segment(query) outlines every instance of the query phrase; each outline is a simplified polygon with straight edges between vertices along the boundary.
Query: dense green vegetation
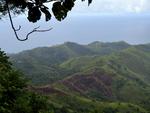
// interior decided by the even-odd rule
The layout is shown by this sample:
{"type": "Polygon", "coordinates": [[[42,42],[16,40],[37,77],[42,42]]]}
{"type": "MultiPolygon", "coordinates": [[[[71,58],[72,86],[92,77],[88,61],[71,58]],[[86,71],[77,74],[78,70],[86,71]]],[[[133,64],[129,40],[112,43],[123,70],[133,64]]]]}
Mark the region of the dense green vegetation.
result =
{"type": "Polygon", "coordinates": [[[52,82],[64,77],[62,76],[66,76],[68,71],[66,73],[66,70],[62,69],[59,65],[70,59],[75,58],[82,56],[94,56],[99,55],[101,56],[113,53],[114,52],[121,51],[121,50],[126,48],[130,45],[124,42],[114,43],[100,43],[99,46],[96,46],[94,48],[95,43],[97,45],[97,43],[95,42],[88,45],[80,45],[75,43],[69,42],[64,43],[64,44],[51,47],[49,47],[37,48],[32,50],[24,51],[18,54],[11,55],[11,60],[13,63],[15,67],[16,67],[25,73],[28,78],[32,79],[32,82],[36,84],[48,83],[52,83],[52,82]],[[124,45],[121,47],[119,46],[124,45]]]}
{"type": "Polygon", "coordinates": [[[13,69],[12,70],[11,64],[8,60],[8,58],[4,52],[0,51],[0,113],[51,113],[50,110],[50,105],[47,100],[46,97],[39,95],[33,92],[28,90],[27,86],[27,82],[23,77],[23,75],[19,72],[13,69]]]}
{"type": "Polygon", "coordinates": [[[46,95],[51,105],[53,105],[54,112],[58,111],[68,113],[114,113],[142,113],[150,111],[150,75],[150,44],[140,45],[130,45],[124,42],[108,43],[94,42],[90,44],[86,45],[82,45],[74,43],[68,42],[61,45],[50,47],[38,48],[31,50],[22,52],[18,54],[10,55],[12,63],[14,64],[14,67],[22,71],[25,75],[25,77],[31,79],[31,83],[39,86],[33,86],[30,90],[46,95]]]}

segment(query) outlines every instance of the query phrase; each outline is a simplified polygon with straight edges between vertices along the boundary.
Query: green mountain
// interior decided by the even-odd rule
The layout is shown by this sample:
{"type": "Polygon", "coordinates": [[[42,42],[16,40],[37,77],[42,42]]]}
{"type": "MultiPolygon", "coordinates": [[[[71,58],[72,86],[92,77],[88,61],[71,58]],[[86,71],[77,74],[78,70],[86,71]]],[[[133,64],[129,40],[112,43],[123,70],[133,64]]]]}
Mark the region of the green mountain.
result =
{"type": "MultiPolygon", "coordinates": [[[[128,112],[129,108],[135,109],[134,107],[137,105],[142,107],[149,111],[150,111],[150,100],[150,81],[150,44],[136,45],[130,45],[124,42],[106,43],[98,42],[94,42],[87,45],[82,45],[70,42],[63,43],[65,44],[50,47],[38,48],[31,50],[12,55],[10,55],[11,60],[13,63],[15,68],[19,69],[24,72],[27,78],[30,78],[33,84],[40,85],[45,85],[45,86],[30,88],[33,90],[46,95],[49,95],[49,98],[52,103],[62,107],[61,104],[68,106],[67,109],[70,109],[71,105],[77,107],[73,108],[75,109],[79,108],[76,105],[80,105],[82,103],[86,104],[80,106],[84,106],[87,110],[89,104],[90,105],[95,107],[94,109],[100,108],[102,111],[97,113],[106,113],[102,110],[106,108],[110,105],[110,109],[112,110],[120,108],[120,113],[128,112]],[[120,102],[125,104],[118,105],[120,102]],[[123,111],[122,107],[127,109],[123,111]],[[134,105],[131,107],[129,103],[134,105]],[[57,99],[59,97],[62,99],[57,99]],[[117,108],[113,106],[118,106],[117,108]],[[96,106],[101,105],[98,107],[96,106]]],[[[136,108],[136,113],[138,113],[138,109],[142,113],[141,108],[136,108]]],[[[116,113],[117,111],[112,112],[105,112],[108,113],[116,113]]],[[[86,112],[88,113],[95,112],[91,111],[86,112]]],[[[76,111],[72,109],[70,110],[76,111]]],[[[133,111],[131,110],[129,113],[133,111]]]]}
{"type": "Polygon", "coordinates": [[[106,55],[110,54],[114,52],[117,52],[129,47],[130,45],[127,43],[123,41],[110,43],[110,42],[108,43],[104,43],[97,41],[94,42],[87,45],[87,47],[93,51],[101,55],[106,55]]]}
{"type": "Polygon", "coordinates": [[[25,73],[27,77],[28,78],[32,79],[32,82],[36,84],[39,84],[52,83],[57,80],[64,77],[66,74],[66,70],[64,70],[60,69],[58,65],[59,65],[65,61],[70,60],[68,59],[73,58],[81,56],[85,56],[102,55],[106,55],[106,49],[104,48],[107,48],[107,54],[110,54],[116,51],[118,51],[118,47],[123,43],[123,47],[120,48],[120,50],[127,48],[129,45],[123,42],[113,43],[106,43],[106,47],[104,43],[101,45],[101,42],[95,43],[96,46],[97,44],[98,43],[100,43],[99,47],[97,48],[101,48],[103,49],[99,51],[94,48],[94,44],[94,43],[92,43],[87,45],[82,45],[70,42],[63,43],[65,44],[50,47],[34,48],[36,49],[20,52],[22,53],[14,54],[10,55],[11,60],[16,68],[19,69],[25,73]],[[112,45],[112,49],[111,47],[110,45],[112,45]],[[108,46],[109,44],[109,48],[108,46]]]}
{"type": "MultiPolygon", "coordinates": [[[[124,50],[118,53],[112,54],[108,56],[104,56],[100,57],[101,56],[89,57],[82,57],[74,58],[61,64],[61,67],[68,69],[72,72],[74,72],[74,74],[73,75],[68,77],[61,81],[61,87],[68,90],[69,87],[69,91],[66,92],[70,92],[74,91],[74,93],[78,93],[82,95],[85,95],[89,97],[95,98],[99,100],[105,100],[110,101],[119,100],[121,101],[134,103],[143,104],[149,108],[150,103],[146,100],[150,100],[150,68],[150,52],[146,53],[143,51],[138,50],[136,47],[132,47],[124,50]]],[[[56,83],[55,87],[56,86],[59,87],[60,83],[56,83]]]]}
{"type": "Polygon", "coordinates": [[[62,45],[55,46],[53,47],[49,47],[37,48],[32,50],[24,51],[18,54],[10,55],[12,63],[13,61],[14,66],[21,70],[22,71],[26,74],[28,78],[32,79],[32,82],[38,84],[45,83],[49,83],[54,81],[61,77],[61,75],[60,74],[64,71],[62,70],[59,71],[59,70],[57,65],[69,59],[70,58],[85,55],[92,55],[94,52],[83,46],[75,43],[67,42],[62,45]]]}

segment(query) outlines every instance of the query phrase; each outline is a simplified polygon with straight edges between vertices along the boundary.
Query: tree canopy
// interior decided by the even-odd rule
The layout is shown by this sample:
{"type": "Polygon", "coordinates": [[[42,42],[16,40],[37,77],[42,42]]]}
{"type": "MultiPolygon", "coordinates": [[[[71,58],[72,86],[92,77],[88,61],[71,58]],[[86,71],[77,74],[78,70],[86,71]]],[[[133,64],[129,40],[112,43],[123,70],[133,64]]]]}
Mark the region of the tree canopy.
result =
{"type": "Polygon", "coordinates": [[[15,70],[11,67],[11,63],[8,60],[8,58],[4,52],[0,50],[0,113],[51,113],[50,110],[51,110],[46,98],[43,96],[42,96],[30,91],[27,87],[27,81],[23,78],[22,73],[19,72],[15,70]]]}
{"type": "MultiPolygon", "coordinates": [[[[33,22],[33,23],[38,21],[39,20],[40,20],[42,13],[45,15],[45,21],[49,21],[50,20],[52,15],[49,10],[49,8],[44,4],[48,3],[52,3],[53,4],[52,6],[52,10],[53,14],[58,21],[60,21],[64,19],[67,15],[68,12],[72,9],[74,5],[76,0],[0,0],[0,11],[1,17],[7,14],[8,12],[7,3],[8,5],[10,10],[15,14],[20,14],[22,12],[27,11],[28,13],[28,17],[26,18],[30,21],[28,22],[33,22]]],[[[88,0],[88,4],[90,4],[92,1],[93,0],[88,0]]],[[[81,0],[84,1],[86,0],[81,0]]]]}
{"type": "MultiPolygon", "coordinates": [[[[20,41],[24,41],[28,39],[30,34],[32,34],[34,32],[41,32],[50,31],[52,28],[44,30],[39,30],[39,26],[35,28],[30,32],[28,33],[24,39],[20,39],[17,32],[21,29],[21,25],[17,30],[14,26],[13,21],[11,16],[11,12],[16,15],[18,15],[26,11],[28,14],[27,18],[29,22],[35,23],[36,22],[41,19],[42,14],[46,15],[45,16],[45,21],[47,21],[51,20],[52,15],[49,10],[49,6],[48,8],[45,4],[50,3],[52,3],[52,9],[51,9],[53,14],[58,21],[61,21],[66,18],[69,11],[71,11],[75,4],[75,1],[77,0],[0,0],[0,18],[1,18],[7,14],[9,15],[9,19],[10,19],[11,26],[15,34],[16,38],[20,41]]],[[[92,0],[88,0],[88,5],[91,4],[92,0]]],[[[82,0],[80,1],[84,1],[86,0],[82,0]]]]}

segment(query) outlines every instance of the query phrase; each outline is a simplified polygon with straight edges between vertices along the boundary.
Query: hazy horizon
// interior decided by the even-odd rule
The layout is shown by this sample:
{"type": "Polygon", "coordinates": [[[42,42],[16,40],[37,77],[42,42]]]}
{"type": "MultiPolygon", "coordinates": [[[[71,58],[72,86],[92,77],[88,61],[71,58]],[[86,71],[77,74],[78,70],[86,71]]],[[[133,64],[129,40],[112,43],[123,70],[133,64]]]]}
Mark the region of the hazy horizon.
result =
{"type": "Polygon", "coordinates": [[[109,15],[101,16],[103,15],[97,16],[89,16],[85,15],[87,16],[68,16],[64,21],[60,22],[53,20],[47,23],[43,21],[38,22],[36,25],[28,22],[26,19],[22,17],[14,18],[14,22],[16,23],[16,28],[18,24],[19,25],[22,25],[22,29],[19,33],[19,34],[23,39],[25,35],[25,34],[30,31],[34,27],[38,25],[41,25],[41,29],[44,28],[44,29],[52,26],[53,28],[51,31],[42,33],[35,33],[30,36],[30,39],[24,42],[19,42],[15,37],[9,24],[7,20],[1,21],[0,23],[3,29],[1,29],[0,35],[3,36],[0,40],[0,44],[2,49],[9,53],[14,53],[33,48],[44,46],[49,46],[57,44],[60,44],[68,41],[72,42],[83,43],[89,43],[95,41],[110,42],[121,41],[125,41],[128,43],[133,44],[137,44],[150,43],[150,16],[148,15],[139,15],[119,16],[109,15]]]}
{"type": "Polygon", "coordinates": [[[67,43],[75,43],[81,45],[87,45],[95,42],[106,43],[115,43],[124,42],[130,45],[141,45],[150,44],[150,43],[146,43],[136,44],[132,44],[125,41],[120,41],[122,40],[118,41],[114,41],[110,42],[112,41],[109,42],[97,41],[96,40],[88,43],[83,43],[75,42],[67,41],[62,43],[58,43],[53,45],[46,46],[32,47],[34,48],[25,49],[20,51],[14,52],[7,52],[7,54],[15,54],[26,51],[31,50],[38,48],[51,47],[57,46],[67,43]]]}
{"type": "Polygon", "coordinates": [[[139,44],[150,43],[150,31],[149,33],[150,27],[150,8],[148,4],[150,2],[147,0],[141,0],[137,2],[136,0],[131,1],[129,0],[103,0],[99,1],[97,0],[93,0],[93,2],[88,8],[87,2],[76,2],[76,4],[72,11],[68,15],[66,19],[61,22],[56,21],[53,17],[49,22],[45,22],[45,18],[36,23],[29,23],[26,16],[22,15],[14,18],[13,19],[16,29],[20,24],[23,28],[18,33],[20,38],[24,38],[28,32],[30,32],[34,27],[41,26],[41,29],[45,29],[53,27],[52,31],[41,33],[33,33],[28,40],[24,42],[20,42],[16,39],[14,34],[12,31],[9,20],[5,18],[2,20],[0,20],[1,29],[0,34],[0,48],[8,53],[14,53],[38,47],[50,46],[63,43],[68,41],[73,42],[84,44],[89,43],[95,41],[108,42],[125,41],[131,44],[139,44]]]}

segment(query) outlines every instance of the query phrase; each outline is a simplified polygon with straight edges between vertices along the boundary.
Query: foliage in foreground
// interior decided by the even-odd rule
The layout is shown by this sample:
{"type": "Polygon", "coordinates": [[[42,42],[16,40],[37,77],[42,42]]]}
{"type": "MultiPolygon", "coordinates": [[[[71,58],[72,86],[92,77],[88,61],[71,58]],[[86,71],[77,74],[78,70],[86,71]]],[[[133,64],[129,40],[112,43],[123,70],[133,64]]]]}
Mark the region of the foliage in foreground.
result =
{"type": "Polygon", "coordinates": [[[11,63],[8,60],[8,58],[4,52],[0,51],[0,113],[41,113],[45,113],[49,111],[48,109],[48,105],[49,105],[45,97],[39,95],[32,92],[27,91],[27,83],[25,79],[23,78],[21,73],[12,69],[11,67],[11,63]]]}
{"type": "MultiPolygon", "coordinates": [[[[8,5],[10,9],[14,14],[18,15],[25,11],[29,12],[28,13],[28,17],[27,18],[29,21],[34,23],[41,19],[42,14],[46,15],[45,16],[45,21],[47,21],[51,20],[51,16],[52,16],[51,12],[50,12],[48,7],[46,7],[45,3],[51,3],[52,5],[52,9],[53,14],[58,21],[60,21],[66,18],[69,11],[71,11],[75,4],[74,2],[77,0],[33,0],[35,1],[31,0],[0,0],[0,18],[7,14],[8,13],[7,9],[8,11],[7,5],[8,5]]],[[[92,1],[93,0],[88,0],[88,3],[89,5],[92,1]]],[[[83,0],[81,1],[86,1],[84,0],[83,0]]]]}
{"type": "MultiPolygon", "coordinates": [[[[81,45],[74,43],[68,42],[64,44],[52,47],[38,48],[32,50],[26,51],[20,53],[15,55],[11,55],[11,60],[16,68],[19,69],[27,75],[26,77],[31,78],[32,83],[40,85],[43,84],[47,84],[51,85],[54,89],[58,89],[65,93],[69,95],[72,94],[76,96],[80,96],[83,95],[99,101],[104,101],[113,102],[118,101],[122,102],[135,104],[140,106],[150,111],[149,101],[150,97],[150,87],[149,83],[150,77],[149,78],[150,70],[149,72],[150,64],[149,62],[150,58],[150,53],[149,55],[150,46],[149,44],[132,46],[124,42],[110,43],[93,42],[93,43],[86,45],[81,45]]],[[[48,88],[50,89],[48,95],[51,95],[52,92],[49,86],[48,88]]],[[[65,101],[61,103],[63,105],[65,101]]],[[[71,99],[65,100],[67,101],[71,99]]]]}
{"type": "Polygon", "coordinates": [[[29,91],[26,80],[23,78],[21,73],[13,69],[12,70],[11,64],[8,60],[8,58],[5,53],[0,51],[0,113],[148,113],[146,110],[136,105],[128,103],[112,102],[101,102],[83,97],[68,94],[64,95],[51,94],[46,97],[43,96],[39,94],[29,91]]]}

